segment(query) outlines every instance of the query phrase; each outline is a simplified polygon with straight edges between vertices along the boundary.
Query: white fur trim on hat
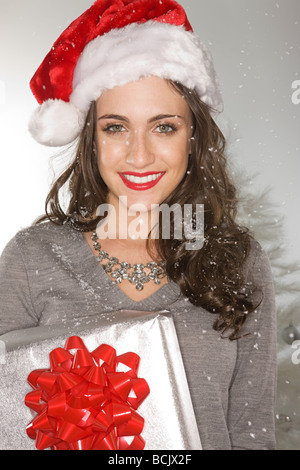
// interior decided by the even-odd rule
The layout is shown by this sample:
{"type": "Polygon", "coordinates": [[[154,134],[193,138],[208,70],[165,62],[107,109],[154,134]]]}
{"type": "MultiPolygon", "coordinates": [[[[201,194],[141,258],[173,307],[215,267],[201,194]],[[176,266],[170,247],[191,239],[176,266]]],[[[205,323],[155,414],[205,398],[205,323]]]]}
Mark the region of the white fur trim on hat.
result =
{"type": "Polygon", "coordinates": [[[44,145],[51,146],[63,146],[70,143],[76,139],[80,133],[84,125],[85,113],[76,108],[72,103],[68,103],[61,100],[47,100],[34,111],[29,122],[29,130],[36,141],[44,145]]]}
{"type": "Polygon", "coordinates": [[[116,29],[103,36],[99,36],[86,46],[77,63],[73,80],[73,91],[69,100],[82,110],[87,111],[91,102],[99,97],[104,90],[119,86],[138,79],[143,76],[153,75],[174,80],[180,82],[188,87],[197,91],[202,100],[212,107],[218,109],[222,102],[211,57],[206,48],[195,34],[187,31],[182,27],[152,21],[142,24],[133,23],[121,29],[116,29]]]}
{"type": "Polygon", "coordinates": [[[185,30],[183,27],[152,21],[141,24],[134,23],[120,29],[115,29],[104,35],[96,38],[87,44],[78,60],[74,73],[72,91],[69,103],[58,100],[47,100],[34,114],[30,123],[30,131],[35,139],[44,145],[55,146],[65,145],[73,141],[80,133],[83,127],[85,117],[92,101],[97,100],[104,91],[139,79],[146,76],[155,76],[179,82],[191,89],[195,89],[201,99],[213,109],[219,111],[222,105],[222,100],[211,56],[205,46],[195,34],[185,30]]]}

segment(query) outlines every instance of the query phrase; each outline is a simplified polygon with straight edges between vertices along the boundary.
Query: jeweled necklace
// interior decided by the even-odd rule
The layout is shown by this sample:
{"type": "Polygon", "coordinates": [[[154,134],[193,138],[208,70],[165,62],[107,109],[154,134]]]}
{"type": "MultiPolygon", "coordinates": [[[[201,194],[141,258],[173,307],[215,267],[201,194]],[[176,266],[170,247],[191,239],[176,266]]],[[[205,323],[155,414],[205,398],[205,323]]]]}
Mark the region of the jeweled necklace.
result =
{"type": "Polygon", "coordinates": [[[102,266],[105,272],[109,274],[116,283],[119,284],[124,280],[128,280],[130,283],[135,284],[136,289],[139,291],[143,290],[145,284],[151,281],[158,285],[160,284],[160,280],[166,277],[167,275],[165,268],[165,261],[161,261],[157,263],[154,261],[147,263],[146,265],[139,263],[132,265],[125,261],[121,262],[115,257],[111,257],[106,251],[102,250],[97,233],[94,231],[90,238],[94,241],[93,246],[95,250],[99,252],[99,254],[96,258],[102,266]],[[101,264],[105,260],[109,261],[105,264],[101,264]]]}

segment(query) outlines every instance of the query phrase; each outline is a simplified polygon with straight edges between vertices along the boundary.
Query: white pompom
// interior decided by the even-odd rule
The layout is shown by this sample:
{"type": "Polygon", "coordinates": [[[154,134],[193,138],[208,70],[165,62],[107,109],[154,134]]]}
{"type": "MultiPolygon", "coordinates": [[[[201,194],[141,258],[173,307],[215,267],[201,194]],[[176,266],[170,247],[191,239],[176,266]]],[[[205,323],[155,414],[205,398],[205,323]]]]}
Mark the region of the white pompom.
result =
{"type": "Polygon", "coordinates": [[[75,106],[70,102],[65,102],[61,100],[48,100],[35,110],[29,122],[29,130],[34,139],[41,144],[52,147],[64,146],[74,141],[80,133],[84,124],[84,114],[75,106]]]}

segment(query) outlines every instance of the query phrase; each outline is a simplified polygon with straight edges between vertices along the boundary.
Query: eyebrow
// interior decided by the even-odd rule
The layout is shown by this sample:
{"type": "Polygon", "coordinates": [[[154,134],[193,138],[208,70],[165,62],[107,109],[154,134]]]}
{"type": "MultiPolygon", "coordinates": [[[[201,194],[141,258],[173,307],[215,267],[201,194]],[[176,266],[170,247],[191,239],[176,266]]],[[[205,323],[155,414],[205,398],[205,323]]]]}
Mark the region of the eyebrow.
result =
{"type": "MultiPolygon", "coordinates": [[[[184,120],[183,116],[177,115],[165,114],[162,114],[155,116],[147,121],[149,122],[147,123],[152,123],[157,121],[169,118],[178,118],[184,120]]],[[[129,123],[129,119],[127,117],[115,114],[107,114],[105,115],[101,116],[97,119],[99,120],[106,119],[112,119],[129,123]]]]}

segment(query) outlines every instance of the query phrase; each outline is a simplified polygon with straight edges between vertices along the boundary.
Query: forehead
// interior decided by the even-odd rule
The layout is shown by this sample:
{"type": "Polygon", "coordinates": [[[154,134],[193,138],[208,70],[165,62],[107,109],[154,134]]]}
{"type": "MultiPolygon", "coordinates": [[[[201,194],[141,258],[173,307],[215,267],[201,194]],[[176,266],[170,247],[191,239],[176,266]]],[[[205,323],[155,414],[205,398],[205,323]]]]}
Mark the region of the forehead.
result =
{"type": "Polygon", "coordinates": [[[183,96],[174,89],[167,80],[157,77],[146,77],[134,82],[131,82],[122,86],[118,86],[104,92],[97,101],[97,111],[103,113],[133,114],[140,115],[151,115],[164,113],[176,115],[177,114],[189,116],[190,112],[189,108],[183,96]]]}

